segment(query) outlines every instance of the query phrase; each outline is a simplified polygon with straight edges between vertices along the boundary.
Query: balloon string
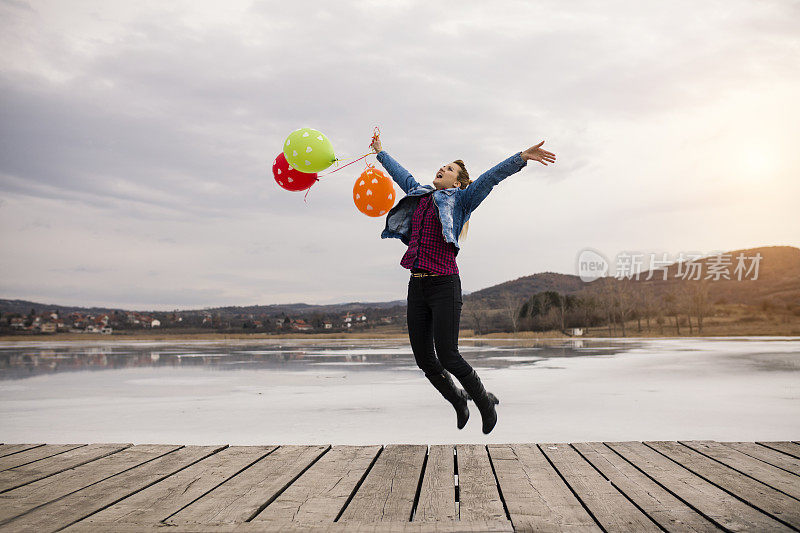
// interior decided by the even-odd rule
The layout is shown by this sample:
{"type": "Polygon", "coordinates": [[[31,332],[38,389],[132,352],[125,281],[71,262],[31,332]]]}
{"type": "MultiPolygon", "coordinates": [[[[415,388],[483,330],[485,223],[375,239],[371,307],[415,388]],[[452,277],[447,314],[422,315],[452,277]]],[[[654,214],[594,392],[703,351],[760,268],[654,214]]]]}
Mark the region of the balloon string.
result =
{"type": "Polygon", "coordinates": [[[331,174],[338,171],[367,157],[370,155],[373,155],[372,151],[371,153],[366,154],[356,158],[356,159],[344,165],[324,174],[319,175],[319,177],[323,177],[331,174]]]}
{"type": "MultiPolygon", "coordinates": [[[[353,161],[324,174],[320,174],[315,179],[315,183],[321,180],[318,178],[327,176],[344,168],[359,161],[360,160],[366,158],[374,153],[369,153],[359,157],[353,161]]],[[[306,198],[312,187],[309,187],[306,192],[304,196],[304,200],[307,204],[306,198]]]]}
{"type": "MultiPolygon", "coordinates": [[[[357,162],[362,159],[374,154],[376,152],[370,152],[365,154],[344,165],[324,174],[319,175],[315,177],[315,181],[312,186],[318,182],[320,177],[323,177],[338,171],[352,164],[357,162]]],[[[379,138],[380,134],[380,128],[376,125],[373,131],[373,135],[369,147],[372,148],[372,144],[379,138]]],[[[307,196],[311,189],[310,186],[306,191],[303,201],[307,203],[307,196]]],[[[338,165],[338,161],[345,161],[352,158],[338,159],[338,158],[333,161],[338,165]]]]}
{"type": "MultiPolygon", "coordinates": [[[[304,202],[307,203],[307,196],[311,189],[311,187],[309,187],[306,191],[306,192],[304,196],[304,202]]],[[[319,179],[317,178],[314,179],[316,180],[314,183],[315,185],[316,181],[319,181],[319,179]]]]}
{"type": "Polygon", "coordinates": [[[360,156],[352,156],[354,157],[344,158],[335,158],[333,162],[333,164],[334,164],[338,166],[341,162],[345,161],[349,161],[349,160],[358,158],[360,156]]]}

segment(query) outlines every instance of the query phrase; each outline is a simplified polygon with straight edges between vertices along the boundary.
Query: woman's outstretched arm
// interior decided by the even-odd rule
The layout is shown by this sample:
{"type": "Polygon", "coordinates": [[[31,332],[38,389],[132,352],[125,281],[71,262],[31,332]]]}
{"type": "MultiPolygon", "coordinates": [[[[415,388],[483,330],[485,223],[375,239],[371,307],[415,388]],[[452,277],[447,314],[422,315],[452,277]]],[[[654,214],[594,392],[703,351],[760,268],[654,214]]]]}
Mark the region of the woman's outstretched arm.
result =
{"type": "Polygon", "coordinates": [[[376,138],[371,145],[377,156],[378,161],[381,163],[393,179],[401,188],[407,194],[411,189],[421,186],[407,170],[403,167],[386,152],[382,148],[380,139],[376,138]]]}
{"type": "Polygon", "coordinates": [[[546,165],[546,161],[555,162],[555,155],[550,152],[540,148],[544,141],[536,145],[515,154],[482,174],[464,190],[463,197],[464,207],[467,213],[474,211],[500,181],[517,172],[527,165],[527,160],[536,160],[546,165]]]}

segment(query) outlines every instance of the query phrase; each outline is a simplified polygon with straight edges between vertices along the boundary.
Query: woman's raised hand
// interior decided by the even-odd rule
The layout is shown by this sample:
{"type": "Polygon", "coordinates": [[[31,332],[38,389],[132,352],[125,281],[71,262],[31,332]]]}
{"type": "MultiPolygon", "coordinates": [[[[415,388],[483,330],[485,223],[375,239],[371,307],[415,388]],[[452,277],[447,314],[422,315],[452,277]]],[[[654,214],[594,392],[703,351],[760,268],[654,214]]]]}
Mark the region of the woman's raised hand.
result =
{"type": "Polygon", "coordinates": [[[541,148],[545,141],[543,141],[538,144],[529,148],[521,153],[521,157],[525,160],[536,160],[547,166],[547,162],[554,163],[555,161],[555,154],[552,153],[541,148]]]}
{"type": "Polygon", "coordinates": [[[382,149],[381,142],[379,136],[373,136],[373,140],[370,146],[374,151],[376,153],[380,152],[382,149]]]}

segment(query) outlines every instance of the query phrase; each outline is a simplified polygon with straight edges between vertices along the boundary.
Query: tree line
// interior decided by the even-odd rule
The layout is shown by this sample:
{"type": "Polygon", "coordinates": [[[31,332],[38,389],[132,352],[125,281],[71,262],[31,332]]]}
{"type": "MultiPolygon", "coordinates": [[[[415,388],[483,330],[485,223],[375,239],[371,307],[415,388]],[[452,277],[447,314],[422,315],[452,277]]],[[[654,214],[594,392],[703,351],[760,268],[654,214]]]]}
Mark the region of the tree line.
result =
{"type": "MultiPolygon", "coordinates": [[[[708,317],[714,313],[715,303],[724,303],[724,298],[712,303],[709,280],[702,280],[656,285],[609,277],[596,280],[580,291],[566,293],[550,290],[526,296],[510,292],[505,293],[501,299],[502,303],[489,310],[484,302],[478,300],[464,303],[462,327],[472,327],[478,335],[494,331],[532,331],[539,332],[555,330],[565,331],[571,328],[607,328],[609,336],[627,336],[631,321],[636,321],[638,331],[657,328],[662,333],[672,331],[680,335],[702,333],[708,317]]],[[[761,306],[764,312],[774,307],[774,303],[764,301],[761,306]]]]}

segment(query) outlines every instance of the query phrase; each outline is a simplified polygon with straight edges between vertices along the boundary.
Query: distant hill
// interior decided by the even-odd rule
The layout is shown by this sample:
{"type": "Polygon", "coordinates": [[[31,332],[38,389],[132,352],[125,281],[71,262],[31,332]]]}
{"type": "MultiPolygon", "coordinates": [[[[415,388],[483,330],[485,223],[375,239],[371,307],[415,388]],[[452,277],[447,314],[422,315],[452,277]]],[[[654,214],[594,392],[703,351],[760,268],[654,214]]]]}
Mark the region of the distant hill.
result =
{"type": "MultiPolygon", "coordinates": [[[[728,270],[731,279],[708,280],[711,302],[738,303],[757,306],[766,300],[776,303],[794,303],[800,305],[800,248],[788,246],[770,246],[723,252],[729,255],[732,263],[728,270]],[[739,281],[733,274],[737,256],[741,253],[746,257],[761,255],[757,279],[753,280],[753,272],[739,281]]],[[[498,309],[505,307],[505,295],[511,294],[523,297],[528,297],[540,292],[553,291],[563,294],[575,294],[597,282],[584,282],[576,275],[545,272],[519,278],[479,290],[464,296],[464,300],[481,300],[481,308],[498,309]]],[[[664,274],[660,271],[653,271],[653,279],[645,281],[650,271],[641,271],[638,281],[630,280],[635,284],[641,284],[661,291],[694,282],[676,277],[679,267],[676,262],[667,267],[667,281],[662,280],[664,274]]],[[[713,257],[705,257],[694,261],[702,266],[701,278],[708,274],[708,265],[714,261],[713,257]]]]}
{"type": "Polygon", "coordinates": [[[382,309],[390,309],[394,307],[406,305],[406,299],[383,302],[352,302],[320,305],[301,303],[243,306],[229,306],[210,309],[205,309],[206,311],[223,313],[228,312],[246,314],[274,314],[301,315],[307,313],[317,312],[329,314],[343,314],[349,312],[360,312],[367,308],[382,309]]]}
{"type": "Polygon", "coordinates": [[[510,293],[519,296],[528,296],[545,291],[555,291],[561,293],[576,293],[588,285],[576,275],[564,274],[552,272],[545,272],[518,278],[476,291],[464,296],[464,300],[481,300],[484,307],[491,308],[502,308],[505,304],[504,296],[510,293]]]}
{"type": "MultiPolygon", "coordinates": [[[[383,302],[352,302],[322,305],[299,303],[245,306],[231,306],[185,310],[181,310],[180,313],[205,312],[213,313],[270,314],[277,314],[298,315],[314,312],[337,314],[351,312],[360,312],[366,308],[385,309],[406,305],[406,299],[383,302]]],[[[102,314],[110,314],[115,311],[122,313],[134,311],[117,308],[67,306],[22,300],[0,299],[0,313],[18,313],[26,315],[34,308],[38,314],[44,311],[55,311],[62,315],[68,315],[74,312],[97,315],[102,314]]]]}
{"type": "MultiPolygon", "coordinates": [[[[766,300],[776,303],[791,303],[800,304],[800,248],[788,246],[770,246],[731,251],[723,253],[730,256],[731,266],[727,268],[730,279],[708,280],[710,298],[712,302],[738,303],[752,305],[757,305],[766,300]],[[754,271],[738,280],[734,274],[736,259],[739,254],[744,254],[745,258],[754,257],[760,253],[761,257],[758,268],[757,279],[753,279],[754,271]]],[[[679,265],[674,263],[667,267],[667,279],[663,280],[664,275],[662,271],[654,271],[652,280],[644,281],[649,272],[644,272],[637,283],[651,286],[659,290],[665,290],[681,284],[692,283],[677,277],[679,265]]],[[[693,261],[702,265],[702,278],[708,276],[708,265],[714,261],[714,257],[706,257],[693,261]]],[[[750,259],[745,263],[750,267],[750,259]]]]}
{"type": "Polygon", "coordinates": [[[125,312],[124,310],[117,308],[95,307],[66,306],[54,304],[48,304],[23,300],[18,300],[0,299],[0,312],[4,313],[17,313],[27,315],[34,308],[38,314],[45,311],[55,311],[60,315],[67,315],[74,312],[80,312],[90,314],[109,314],[114,311],[125,312]]]}
{"type": "MultiPolygon", "coordinates": [[[[758,253],[762,255],[757,280],[747,279],[738,282],[735,278],[729,280],[709,281],[709,293],[713,301],[757,305],[766,300],[782,303],[800,303],[800,248],[789,246],[770,246],[725,252],[735,258],[740,252],[749,257],[758,253]]],[[[544,272],[518,278],[469,293],[464,293],[464,301],[480,302],[482,308],[503,308],[505,295],[510,294],[520,297],[528,297],[539,292],[554,291],[564,294],[576,293],[596,282],[583,282],[577,275],[544,272]]],[[[301,315],[314,312],[335,314],[361,311],[367,308],[388,309],[405,307],[406,299],[384,302],[352,302],[323,305],[301,303],[221,307],[210,309],[182,310],[182,313],[201,312],[273,314],[301,315]]],[[[32,308],[38,312],[53,310],[61,314],[76,312],[99,314],[126,310],[111,308],[65,306],[20,300],[0,300],[0,312],[28,314],[32,308]]],[[[667,269],[668,277],[666,281],[661,280],[662,273],[654,272],[654,279],[646,282],[647,272],[640,273],[640,283],[666,290],[673,286],[692,282],[675,278],[678,264],[672,264],[667,269]]],[[[703,265],[703,276],[712,257],[695,260],[703,265]]]]}

